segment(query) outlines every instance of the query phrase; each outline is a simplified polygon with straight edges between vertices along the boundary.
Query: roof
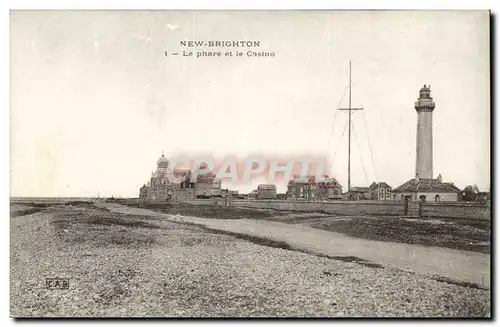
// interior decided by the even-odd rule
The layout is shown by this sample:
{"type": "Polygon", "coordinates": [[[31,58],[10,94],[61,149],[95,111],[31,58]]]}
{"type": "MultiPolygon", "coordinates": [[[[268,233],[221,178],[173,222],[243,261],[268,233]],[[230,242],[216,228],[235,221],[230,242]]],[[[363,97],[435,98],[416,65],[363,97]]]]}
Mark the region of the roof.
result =
{"type": "MultiPolygon", "coordinates": [[[[210,171],[211,172],[200,174],[198,175],[196,181],[199,183],[209,183],[213,182],[216,178],[216,174],[210,171]]],[[[198,172],[199,174],[199,169],[198,172]]]]}
{"type": "Polygon", "coordinates": [[[190,176],[190,170],[188,169],[181,169],[175,168],[172,172],[172,174],[176,177],[181,177],[190,176]]]}
{"type": "Polygon", "coordinates": [[[450,183],[443,183],[435,179],[429,179],[421,178],[417,179],[415,178],[410,180],[398,187],[393,190],[395,192],[429,192],[452,193],[458,193],[461,191],[450,183]]]}
{"type": "Polygon", "coordinates": [[[354,191],[352,187],[352,189],[343,194],[344,199],[355,200],[367,200],[367,198],[364,192],[354,191]]]}
{"type": "Polygon", "coordinates": [[[373,182],[370,186],[370,188],[388,188],[392,189],[392,187],[385,182],[381,182],[377,183],[373,182]]]}
{"type": "Polygon", "coordinates": [[[261,190],[276,190],[276,185],[272,184],[260,184],[259,186],[258,184],[258,189],[261,190]]]}
{"type": "Polygon", "coordinates": [[[430,91],[430,84],[428,87],[425,83],[424,85],[420,90],[420,92],[425,91],[430,91]]]}
{"type": "Polygon", "coordinates": [[[459,188],[452,183],[450,182],[445,182],[447,183],[443,183],[451,187],[457,191],[459,193],[461,192],[460,188],[459,188]]]}
{"type": "Polygon", "coordinates": [[[316,176],[312,175],[305,176],[295,175],[294,175],[292,180],[289,181],[289,183],[306,184],[315,183],[316,181],[316,176]]]}
{"type": "Polygon", "coordinates": [[[162,156],[158,159],[157,164],[158,165],[162,164],[166,164],[168,167],[169,162],[167,158],[166,158],[163,153],[162,156]]]}
{"type": "Polygon", "coordinates": [[[303,177],[299,175],[294,175],[292,180],[291,178],[288,183],[289,185],[298,184],[307,185],[305,184],[313,185],[317,184],[324,185],[335,185],[341,187],[343,186],[333,177],[330,177],[326,175],[324,175],[322,180],[317,180],[315,175],[311,175],[303,177]]]}
{"type": "Polygon", "coordinates": [[[369,192],[369,187],[352,187],[350,190],[350,192],[360,192],[365,193],[369,192]]]}

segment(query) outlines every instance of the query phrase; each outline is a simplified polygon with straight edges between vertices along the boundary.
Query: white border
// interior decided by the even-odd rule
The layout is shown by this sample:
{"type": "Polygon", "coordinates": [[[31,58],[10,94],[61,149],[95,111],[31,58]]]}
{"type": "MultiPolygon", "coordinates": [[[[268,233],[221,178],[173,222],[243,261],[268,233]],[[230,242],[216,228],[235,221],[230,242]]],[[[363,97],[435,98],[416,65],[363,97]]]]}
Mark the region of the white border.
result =
{"type": "MultiPolygon", "coordinates": [[[[4,101],[0,115],[0,151],[1,155],[0,168],[6,178],[2,179],[0,190],[0,206],[3,220],[2,237],[3,242],[1,250],[3,264],[0,294],[1,298],[0,304],[2,321],[2,325],[10,325],[15,323],[9,316],[9,185],[7,176],[10,176],[9,163],[9,9],[16,9],[169,9],[208,9],[212,10],[223,9],[249,9],[253,10],[262,9],[344,10],[370,10],[377,9],[404,10],[469,9],[491,9],[494,14],[499,12],[499,0],[466,0],[456,1],[434,0],[406,1],[376,1],[370,0],[332,1],[305,0],[301,1],[294,0],[284,1],[273,0],[221,1],[194,0],[172,1],[159,1],[143,0],[139,1],[123,0],[105,1],[101,0],[57,1],[14,1],[6,0],[0,4],[2,11],[0,29],[1,42],[2,70],[1,89],[4,101]]],[[[111,321],[86,321],[78,324],[101,325],[111,321]]],[[[130,325],[144,324],[144,321],[118,321],[130,325]]],[[[67,325],[72,321],[59,321],[57,325],[67,325]]],[[[490,90],[498,95],[498,79],[495,89],[490,90]]],[[[495,142],[495,149],[497,153],[500,147],[499,142],[495,142]]],[[[53,321],[35,322],[39,324],[52,324],[53,321]]],[[[444,322],[434,321],[426,324],[437,325],[444,322]]],[[[498,63],[498,49],[493,60],[498,63]]],[[[340,321],[325,321],[324,323],[344,323],[340,321]]],[[[494,123],[499,127],[498,114],[494,123]]],[[[493,41],[498,45],[498,33],[493,41]]],[[[304,324],[317,323],[317,321],[303,322],[304,324]]],[[[163,321],[169,324],[177,324],[173,321],[163,321]]],[[[497,197],[494,193],[494,203],[497,204],[497,197]]],[[[384,324],[388,322],[381,320],[378,324],[384,324]]],[[[495,74],[499,66],[495,66],[495,74]]],[[[219,324],[217,320],[212,323],[219,324]]],[[[497,177],[494,182],[499,182],[497,177]]],[[[371,320],[368,324],[374,324],[371,320]]],[[[495,282],[497,276],[495,271],[495,282]]],[[[497,297],[495,303],[499,302],[497,297]]]]}

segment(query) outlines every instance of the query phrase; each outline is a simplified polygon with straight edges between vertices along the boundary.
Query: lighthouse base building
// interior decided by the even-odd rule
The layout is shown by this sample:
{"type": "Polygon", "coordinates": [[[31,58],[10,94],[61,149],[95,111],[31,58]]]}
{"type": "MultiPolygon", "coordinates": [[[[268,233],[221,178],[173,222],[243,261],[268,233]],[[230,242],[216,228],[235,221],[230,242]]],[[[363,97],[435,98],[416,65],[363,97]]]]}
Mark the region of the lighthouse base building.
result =
{"type": "Polygon", "coordinates": [[[421,178],[416,177],[416,178],[410,180],[393,190],[393,196],[395,200],[404,200],[407,198],[411,201],[435,202],[446,201],[458,201],[461,190],[452,183],[444,183],[439,175],[437,179],[421,178]]]}

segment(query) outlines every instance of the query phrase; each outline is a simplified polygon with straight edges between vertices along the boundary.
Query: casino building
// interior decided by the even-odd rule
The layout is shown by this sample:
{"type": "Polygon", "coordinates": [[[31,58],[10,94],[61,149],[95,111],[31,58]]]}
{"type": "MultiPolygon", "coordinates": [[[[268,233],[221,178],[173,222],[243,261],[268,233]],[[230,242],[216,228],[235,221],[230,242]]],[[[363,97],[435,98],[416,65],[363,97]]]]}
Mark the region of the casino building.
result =
{"type": "MultiPolygon", "coordinates": [[[[151,175],[149,181],[140,188],[139,197],[142,200],[147,200],[164,201],[168,200],[179,201],[200,198],[220,197],[222,193],[221,188],[221,180],[216,178],[215,174],[211,172],[203,174],[196,173],[193,179],[190,169],[171,169],[169,166],[169,160],[162,154],[157,163],[157,169],[151,175]]],[[[206,168],[206,165],[201,165],[197,171],[206,168]]]]}

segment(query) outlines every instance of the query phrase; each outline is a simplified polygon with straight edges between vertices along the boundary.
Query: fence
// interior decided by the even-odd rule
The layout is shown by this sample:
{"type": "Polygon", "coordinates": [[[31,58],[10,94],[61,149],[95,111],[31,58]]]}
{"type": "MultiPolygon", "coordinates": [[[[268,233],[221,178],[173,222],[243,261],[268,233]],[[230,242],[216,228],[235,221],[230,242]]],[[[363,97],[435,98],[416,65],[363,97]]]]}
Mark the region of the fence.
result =
{"type": "Polygon", "coordinates": [[[242,208],[262,209],[282,211],[305,212],[317,212],[346,215],[388,215],[409,216],[463,218],[486,219],[490,219],[491,210],[490,206],[476,203],[452,202],[427,203],[396,201],[315,201],[293,200],[230,200],[226,202],[226,199],[199,199],[186,201],[187,203],[195,205],[225,205],[233,207],[242,208]]]}
{"type": "Polygon", "coordinates": [[[489,205],[483,204],[474,203],[454,202],[450,202],[446,203],[422,203],[422,215],[430,217],[443,217],[466,218],[470,218],[491,219],[491,209],[489,205]]]}

